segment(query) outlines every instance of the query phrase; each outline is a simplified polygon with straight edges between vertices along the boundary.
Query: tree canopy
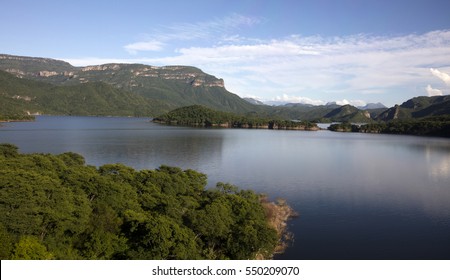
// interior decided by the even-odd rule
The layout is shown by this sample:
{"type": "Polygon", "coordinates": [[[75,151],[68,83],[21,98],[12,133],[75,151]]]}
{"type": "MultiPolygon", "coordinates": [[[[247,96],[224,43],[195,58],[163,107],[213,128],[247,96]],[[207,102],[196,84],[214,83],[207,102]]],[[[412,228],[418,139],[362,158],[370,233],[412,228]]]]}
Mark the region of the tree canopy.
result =
{"type": "Polygon", "coordinates": [[[259,255],[270,258],[279,240],[279,234],[268,222],[260,195],[248,190],[240,190],[231,184],[219,183],[216,189],[206,189],[207,176],[194,170],[183,170],[177,167],[163,166],[155,170],[137,170],[121,164],[109,164],[98,167],[86,165],[83,157],[74,153],[66,153],[58,155],[44,154],[21,154],[14,145],[0,144],[0,259],[252,259],[259,255]]]}

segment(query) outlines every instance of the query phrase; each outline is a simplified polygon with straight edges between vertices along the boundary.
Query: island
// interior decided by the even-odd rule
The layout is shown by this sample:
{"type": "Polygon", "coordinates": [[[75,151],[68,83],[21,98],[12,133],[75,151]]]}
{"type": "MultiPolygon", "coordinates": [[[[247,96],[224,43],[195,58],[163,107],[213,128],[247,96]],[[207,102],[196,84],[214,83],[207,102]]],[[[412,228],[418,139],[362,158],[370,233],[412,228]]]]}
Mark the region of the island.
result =
{"type": "Polygon", "coordinates": [[[186,126],[203,127],[241,128],[272,129],[295,130],[304,130],[315,131],[320,129],[315,122],[303,121],[299,121],[275,119],[253,116],[245,116],[227,112],[217,111],[201,105],[193,105],[179,108],[152,119],[153,122],[162,124],[186,126]]]}

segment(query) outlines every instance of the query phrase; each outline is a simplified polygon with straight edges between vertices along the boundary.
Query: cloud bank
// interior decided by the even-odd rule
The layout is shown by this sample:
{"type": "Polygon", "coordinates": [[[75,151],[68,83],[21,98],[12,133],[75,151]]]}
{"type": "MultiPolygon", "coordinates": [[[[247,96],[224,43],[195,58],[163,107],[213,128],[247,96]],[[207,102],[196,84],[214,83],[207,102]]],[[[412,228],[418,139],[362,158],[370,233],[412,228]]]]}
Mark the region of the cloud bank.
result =
{"type": "MultiPolygon", "coordinates": [[[[450,77],[447,73],[450,69],[450,30],[437,30],[422,34],[410,34],[394,36],[377,36],[366,34],[332,37],[291,35],[281,38],[251,38],[242,36],[241,30],[261,24],[261,19],[234,14],[228,17],[215,19],[211,21],[188,24],[184,23],[161,27],[150,32],[144,40],[128,44],[123,47],[132,57],[121,59],[111,59],[107,62],[141,63],[155,65],[190,65],[198,67],[204,71],[224,79],[227,89],[241,96],[258,96],[263,100],[283,99],[314,104],[322,102],[351,100],[357,104],[364,102],[382,102],[389,106],[419,95],[446,93],[435,85],[436,77],[450,86],[450,77]]],[[[72,63],[87,63],[89,59],[64,59],[72,63]]],[[[103,61],[107,59],[97,59],[90,62],[103,61]]]]}
{"type": "Polygon", "coordinates": [[[164,46],[172,42],[188,41],[207,40],[215,40],[219,37],[225,41],[229,41],[231,37],[227,37],[222,34],[228,34],[241,27],[250,26],[257,24],[259,19],[252,17],[245,16],[237,14],[233,14],[223,18],[217,18],[211,21],[194,23],[179,23],[167,26],[158,26],[158,28],[153,29],[147,34],[143,35],[144,39],[140,41],[125,45],[124,49],[131,54],[135,55],[140,52],[149,51],[162,51],[164,46]]]}
{"type": "MultiPolygon", "coordinates": [[[[363,35],[333,38],[292,36],[284,39],[251,44],[245,42],[206,47],[193,47],[177,49],[175,55],[154,59],[153,62],[163,64],[179,64],[196,65],[207,71],[224,78],[229,89],[239,94],[250,95],[257,93],[263,97],[287,95],[322,100],[337,100],[336,96],[357,100],[370,98],[392,99],[394,103],[415,96],[428,93],[416,89],[423,88],[432,81],[428,67],[450,66],[450,31],[433,31],[425,34],[394,37],[374,37],[363,35]]],[[[448,84],[448,75],[435,69],[432,74],[448,84]]]]}

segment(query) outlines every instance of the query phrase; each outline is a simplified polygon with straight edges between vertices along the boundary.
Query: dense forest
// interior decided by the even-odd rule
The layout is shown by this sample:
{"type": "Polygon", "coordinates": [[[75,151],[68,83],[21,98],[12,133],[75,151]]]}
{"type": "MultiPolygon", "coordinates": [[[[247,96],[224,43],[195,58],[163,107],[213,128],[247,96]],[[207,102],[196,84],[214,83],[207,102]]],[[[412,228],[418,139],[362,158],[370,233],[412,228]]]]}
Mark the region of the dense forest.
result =
{"type": "Polygon", "coordinates": [[[400,134],[424,136],[431,136],[450,137],[450,115],[444,115],[442,116],[419,119],[393,120],[394,121],[372,123],[360,125],[352,124],[347,122],[331,125],[328,129],[332,131],[347,132],[379,133],[388,134],[400,134]]]}
{"type": "Polygon", "coordinates": [[[86,165],[83,156],[70,152],[58,155],[42,154],[20,154],[16,146],[9,144],[0,144],[0,259],[235,259],[271,258],[282,236],[273,218],[277,216],[277,210],[289,207],[282,203],[271,203],[261,195],[249,190],[240,190],[229,183],[218,183],[216,189],[206,189],[207,176],[194,170],[182,170],[176,167],[162,166],[155,170],[136,170],[121,164],[109,164],[98,167],[86,165]]]}
{"type": "Polygon", "coordinates": [[[300,130],[319,130],[315,123],[304,121],[302,122],[277,119],[271,119],[254,116],[244,116],[231,113],[218,111],[199,105],[193,105],[176,109],[153,119],[154,122],[172,125],[194,126],[207,127],[249,128],[285,129],[300,130]]]}
{"type": "Polygon", "coordinates": [[[18,78],[4,71],[0,71],[0,120],[22,120],[24,117],[29,119],[29,114],[69,115],[122,116],[148,116],[155,112],[160,112],[149,110],[153,107],[158,106],[168,109],[161,102],[118,89],[112,86],[102,82],[96,82],[73,85],[54,85],[43,82],[18,78]]]}

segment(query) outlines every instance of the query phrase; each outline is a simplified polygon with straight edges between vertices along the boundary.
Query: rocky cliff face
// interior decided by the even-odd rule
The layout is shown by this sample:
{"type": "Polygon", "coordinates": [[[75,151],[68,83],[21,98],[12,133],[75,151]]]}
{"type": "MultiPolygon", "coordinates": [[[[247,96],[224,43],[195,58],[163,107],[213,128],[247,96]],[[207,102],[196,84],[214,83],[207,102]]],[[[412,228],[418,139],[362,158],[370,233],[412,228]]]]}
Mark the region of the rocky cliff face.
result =
{"type": "Polygon", "coordinates": [[[20,78],[30,78],[58,84],[70,83],[68,84],[102,81],[120,87],[124,87],[124,85],[139,86],[138,80],[147,79],[159,79],[177,81],[183,82],[189,84],[193,87],[224,87],[224,81],[213,76],[209,75],[194,67],[182,66],[163,66],[161,67],[138,64],[111,64],[97,65],[82,67],[75,67],[65,62],[46,58],[39,58],[4,55],[0,55],[0,69],[8,72],[20,78]]]}
{"type": "Polygon", "coordinates": [[[77,68],[66,62],[58,60],[47,58],[28,57],[8,55],[4,54],[0,54],[0,69],[15,74],[19,73],[26,76],[32,75],[37,76],[40,71],[55,72],[60,73],[58,72],[71,71],[77,68]]]}

